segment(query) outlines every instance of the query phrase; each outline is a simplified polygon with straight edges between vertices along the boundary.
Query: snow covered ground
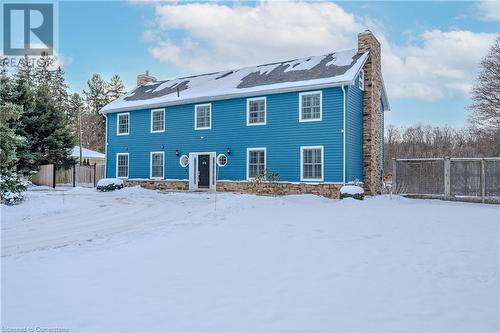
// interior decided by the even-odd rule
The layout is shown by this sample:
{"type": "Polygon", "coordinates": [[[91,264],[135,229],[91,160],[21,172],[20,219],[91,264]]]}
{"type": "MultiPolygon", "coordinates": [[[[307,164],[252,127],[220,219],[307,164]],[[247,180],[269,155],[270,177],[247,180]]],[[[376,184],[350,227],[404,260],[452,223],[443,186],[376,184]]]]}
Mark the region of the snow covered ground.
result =
{"type": "Polygon", "coordinates": [[[28,193],[27,201],[19,206],[2,207],[2,281],[2,327],[61,327],[76,331],[354,331],[361,332],[400,331],[475,331],[500,331],[500,206],[491,205],[381,197],[358,201],[350,199],[338,201],[312,196],[261,197],[228,193],[162,193],[136,188],[107,193],[98,193],[91,189],[54,190],[38,188],[28,193]]]}

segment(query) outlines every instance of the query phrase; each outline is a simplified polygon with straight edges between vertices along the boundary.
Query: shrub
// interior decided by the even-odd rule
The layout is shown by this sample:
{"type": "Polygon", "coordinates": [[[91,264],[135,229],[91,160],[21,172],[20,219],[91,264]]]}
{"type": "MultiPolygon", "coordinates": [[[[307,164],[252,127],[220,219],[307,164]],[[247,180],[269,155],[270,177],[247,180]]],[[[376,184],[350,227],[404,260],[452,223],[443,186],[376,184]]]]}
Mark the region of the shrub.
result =
{"type": "Polygon", "coordinates": [[[257,194],[266,195],[279,195],[283,194],[283,186],[280,182],[280,174],[276,172],[271,172],[267,170],[263,170],[258,176],[254,178],[248,183],[248,187],[250,191],[257,194]]]}
{"type": "Polygon", "coordinates": [[[23,200],[24,196],[23,196],[22,192],[26,190],[26,184],[22,182],[16,174],[12,172],[13,173],[7,174],[2,174],[0,177],[0,201],[4,204],[11,205],[19,203],[23,200]]]}
{"type": "Polygon", "coordinates": [[[106,178],[99,180],[96,189],[101,192],[107,192],[121,189],[124,187],[123,182],[121,179],[115,178],[106,178]]]}
{"type": "Polygon", "coordinates": [[[340,197],[341,199],[348,198],[353,198],[357,200],[363,200],[364,198],[364,190],[360,186],[354,185],[344,185],[340,190],[340,197]]]}

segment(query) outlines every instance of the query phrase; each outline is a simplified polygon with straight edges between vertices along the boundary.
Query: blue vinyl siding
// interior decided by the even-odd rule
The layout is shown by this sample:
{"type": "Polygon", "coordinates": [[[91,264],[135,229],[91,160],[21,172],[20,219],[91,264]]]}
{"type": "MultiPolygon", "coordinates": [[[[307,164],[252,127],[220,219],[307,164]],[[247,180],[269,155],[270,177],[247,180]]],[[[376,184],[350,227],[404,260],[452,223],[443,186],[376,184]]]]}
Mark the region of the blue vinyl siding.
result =
{"type": "Polygon", "coordinates": [[[363,96],[364,92],[359,88],[358,84],[359,74],[354,85],[347,88],[346,111],[346,182],[357,180],[363,181],[363,96]]]}
{"type": "Polygon", "coordinates": [[[299,121],[299,92],[293,92],[267,95],[267,124],[260,126],[246,126],[247,101],[245,97],[211,102],[212,118],[212,128],[205,130],[194,130],[194,104],[165,107],[166,129],[164,133],[150,133],[150,109],[130,111],[130,134],[125,136],[116,136],[116,112],[108,115],[107,177],[115,177],[116,167],[116,153],[129,152],[129,179],[149,179],[150,167],[150,151],[165,151],[165,179],[189,179],[188,168],[184,168],[179,165],[179,157],[174,154],[177,149],[181,155],[193,152],[207,152],[226,153],[227,148],[231,149],[227,165],[219,169],[217,179],[222,180],[246,180],[246,148],[267,147],[267,169],[271,172],[279,172],[282,181],[300,182],[300,146],[324,145],[324,182],[342,182],[343,170],[342,158],[343,154],[342,129],[343,117],[343,95],[340,87],[322,89],[322,121],[304,123],[299,121]]]}

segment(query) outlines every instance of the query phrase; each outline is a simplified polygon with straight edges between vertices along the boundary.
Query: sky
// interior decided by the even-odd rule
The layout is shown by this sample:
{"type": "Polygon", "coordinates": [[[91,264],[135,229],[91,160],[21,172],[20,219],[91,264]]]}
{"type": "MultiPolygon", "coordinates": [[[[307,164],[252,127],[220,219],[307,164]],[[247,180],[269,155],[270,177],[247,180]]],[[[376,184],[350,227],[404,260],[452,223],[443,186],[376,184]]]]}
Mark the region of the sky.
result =
{"type": "Polygon", "coordinates": [[[148,69],[158,80],[235,68],[250,65],[280,61],[357,47],[357,34],[369,28],[382,44],[382,70],[392,111],[386,114],[386,125],[407,126],[416,124],[447,125],[458,128],[466,124],[470,90],[477,74],[479,64],[500,31],[500,2],[282,2],[186,2],[114,1],[110,2],[60,1],[59,6],[59,56],[71,89],[79,93],[93,73],[99,73],[107,80],[114,74],[120,75],[129,90],[135,86],[136,76],[148,69]]]}

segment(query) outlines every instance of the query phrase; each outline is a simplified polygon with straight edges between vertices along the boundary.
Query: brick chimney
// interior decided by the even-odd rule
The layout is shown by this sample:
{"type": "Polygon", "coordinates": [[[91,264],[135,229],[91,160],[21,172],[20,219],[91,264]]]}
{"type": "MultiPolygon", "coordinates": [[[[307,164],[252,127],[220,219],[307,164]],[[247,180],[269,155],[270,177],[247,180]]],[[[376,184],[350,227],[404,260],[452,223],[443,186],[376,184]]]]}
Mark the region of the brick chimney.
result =
{"type": "Polygon", "coordinates": [[[383,137],[381,132],[382,120],[381,99],[382,87],[381,64],[381,47],[379,42],[370,30],[366,30],[358,35],[358,53],[369,51],[369,56],[363,68],[364,72],[363,129],[363,160],[364,165],[363,170],[365,191],[369,194],[376,194],[381,192],[381,171],[382,151],[381,146],[383,137]]]}
{"type": "Polygon", "coordinates": [[[150,82],[154,82],[156,81],[156,77],[150,76],[148,69],[147,71],[146,69],[145,74],[141,74],[137,76],[137,86],[142,86],[150,82]]]}

